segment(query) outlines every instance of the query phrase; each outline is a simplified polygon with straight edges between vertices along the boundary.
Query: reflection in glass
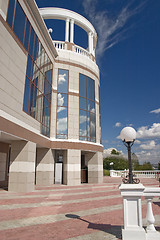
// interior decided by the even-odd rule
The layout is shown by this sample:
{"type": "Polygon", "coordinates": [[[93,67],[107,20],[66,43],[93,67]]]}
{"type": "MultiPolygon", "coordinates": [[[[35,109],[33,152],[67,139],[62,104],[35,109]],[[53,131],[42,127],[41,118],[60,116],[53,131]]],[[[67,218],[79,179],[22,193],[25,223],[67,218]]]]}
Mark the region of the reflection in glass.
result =
{"type": "Polygon", "coordinates": [[[92,79],[84,75],[80,74],[79,84],[80,98],[79,96],[80,108],[80,133],[79,131],[80,136],[80,140],[85,140],[95,142],[96,140],[96,124],[95,105],[95,81],[92,79]]]}
{"type": "Polygon", "coordinates": [[[8,12],[7,17],[7,21],[10,26],[11,27],[12,27],[13,17],[14,12],[15,0],[10,0],[9,3],[8,12]]]}
{"type": "Polygon", "coordinates": [[[83,98],[81,96],[79,102],[80,100],[80,109],[82,109],[86,110],[87,105],[86,104],[86,98],[83,98]]]}
{"type": "Polygon", "coordinates": [[[80,110],[80,136],[87,136],[87,112],[82,110],[80,110]]]}
{"type": "Polygon", "coordinates": [[[17,36],[23,44],[24,29],[25,25],[25,18],[26,18],[24,13],[18,1],[17,0],[16,10],[15,14],[14,25],[13,29],[17,36]]]}
{"type": "Polygon", "coordinates": [[[28,103],[29,97],[30,84],[30,80],[26,77],[25,86],[25,92],[24,97],[23,110],[28,113],[28,107],[29,101],[28,103]]]}
{"type": "Polygon", "coordinates": [[[57,112],[57,135],[62,134],[67,135],[67,107],[66,109],[62,109],[64,110],[62,111],[57,112]]]}
{"type": "Polygon", "coordinates": [[[64,139],[68,138],[67,137],[68,131],[68,73],[69,75],[68,70],[63,69],[59,69],[58,74],[58,85],[57,102],[57,138],[64,139]]]}
{"type": "Polygon", "coordinates": [[[58,92],[64,93],[68,93],[68,70],[60,69],[59,68],[58,83],[58,92]]]}
{"type": "Polygon", "coordinates": [[[91,101],[90,102],[90,111],[93,113],[95,113],[95,102],[91,101]]]}
{"type": "Polygon", "coordinates": [[[91,138],[95,138],[95,133],[96,135],[95,128],[96,123],[95,120],[95,114],[91,113],[90,114],[90,134],[91,138]]]}
{"type": "Polygon", "coordinates": [[[30,32],[30,23],[27,18],[26,25],[25,36],[24,41],[24,45],[27,51],[28,51],[28,47],[30,32]]]}
{"type": "Polygon", "coordinates": [[[90,97],[89,98],[94,101],[95,101],[95,84],[94,80],[90,79],[90,97]]]}
{"type": "Polygon", "coordinates": [[[63,106],[67,107],[68,105],[68,95],[66,94],[58,93],[58,106],[63,106]]]}
{"type": "Polygon", "coordinates": [[[80,80],[79,89],[80,87],[79,92],[80,96],[85,97],[86,97],[86,76],[81,74],[80,75],[80,79],[79,82],[80,80]]]}

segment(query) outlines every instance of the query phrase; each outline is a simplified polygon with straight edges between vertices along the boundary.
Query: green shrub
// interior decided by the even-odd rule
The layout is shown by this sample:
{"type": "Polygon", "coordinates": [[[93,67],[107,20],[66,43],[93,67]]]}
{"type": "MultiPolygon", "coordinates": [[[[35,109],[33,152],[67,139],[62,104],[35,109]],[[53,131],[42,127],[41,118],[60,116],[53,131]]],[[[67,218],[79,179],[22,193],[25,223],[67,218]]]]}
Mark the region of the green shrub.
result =
{"type": "Polygon", "coordinates": [[[103,171],[103,175],[106,176],[110,176],[110,170],[108,170],[104,169],[103,171]]]}

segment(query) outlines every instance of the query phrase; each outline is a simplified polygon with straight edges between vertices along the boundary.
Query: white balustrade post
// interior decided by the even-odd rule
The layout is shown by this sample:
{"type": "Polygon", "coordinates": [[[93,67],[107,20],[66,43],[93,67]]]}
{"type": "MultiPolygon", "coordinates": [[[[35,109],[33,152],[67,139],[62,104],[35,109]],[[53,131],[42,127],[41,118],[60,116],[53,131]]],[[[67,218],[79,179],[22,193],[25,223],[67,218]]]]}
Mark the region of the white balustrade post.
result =
{"type": "Polygon", "coordinates": [[[124,222],[124,229],[122,229],[122,239],[125,240],[146,240],[146,233],[143,227],[142,226],[142,212],[141,201],[141,197],[145,188],[142,184],[121,184],[121,186],[119,188],[121,192],[121,194],[123,198],[123,202],[124,222]]]}
{"type": "Polygon", "coordinates": [[[146,218],[147,222],[146,235],[146,239],[149,240],[159,240],[160,238],[160,233],[157,231],[156,230],[154,226],[155,219],[153,214],[152,205],[152,200],[154,196],[160,197],[160,188],[152,188],[146,187],[144,191],[144,195],[147,200],[147,213],[146,218]]]}
{"type": "Polygon", "coordinates": [[[67,18],[66,21],[65,34],[65,41],[68,42],[69,40],[69,18],[67,18]]]}
{"type": "Polygon", "coordinates": [[[75,20],[71,19],[70,32],[70,42],[73,43],[74,41],[74,21],[75,20]]]}
{"type": "Polygon", "coordinates": [[[156,231],[156,230],[154,226],[155,219],[153,214],[152,207],[152,197],[146,197],[147,201],[147,213],[146,218],[148,225],[146,229],[147,233],[149,231],[156,231]]]}

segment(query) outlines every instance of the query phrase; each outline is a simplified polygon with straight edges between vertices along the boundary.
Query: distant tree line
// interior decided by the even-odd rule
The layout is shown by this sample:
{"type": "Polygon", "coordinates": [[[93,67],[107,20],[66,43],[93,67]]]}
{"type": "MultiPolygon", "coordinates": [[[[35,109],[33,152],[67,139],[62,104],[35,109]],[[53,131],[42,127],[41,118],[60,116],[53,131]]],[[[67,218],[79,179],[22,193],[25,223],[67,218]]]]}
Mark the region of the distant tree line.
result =
{"type": "MultiPolygon", "coordinates": [[[[110,169],[119,170],[123,170],[128,169],[128,159],[126,158],[119,152],[114,149],[113,149],[110,156],[106,157],[103,161],[103,168],[106,170],[112,170],[110,169]]],[[[131,157],[132,159],[132,166],[133,170],[153,170],[153,168],[150,162],[145,162],[142,164],[139,163],[137,156],[136,156],[133,152],[131,157]]],[[[159,164],[159,169],[160,167],[160,162],[159,164]]]]}

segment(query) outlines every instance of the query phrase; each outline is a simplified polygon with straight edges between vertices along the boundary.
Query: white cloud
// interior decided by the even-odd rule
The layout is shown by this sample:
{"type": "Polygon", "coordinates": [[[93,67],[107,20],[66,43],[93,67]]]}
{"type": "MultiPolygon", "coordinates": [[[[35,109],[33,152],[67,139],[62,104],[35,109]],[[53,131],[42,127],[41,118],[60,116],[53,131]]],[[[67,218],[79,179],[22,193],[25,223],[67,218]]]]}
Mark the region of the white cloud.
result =
{"type": "Polygon", "coordinates": [[[137,132],[137,138],[143,139],[147,138],[145,139],[154,138],[160,138],[160,123],[153,123],[153,125],[151,127],[145,126],[140,127],[137,132]]]}
{"type": "Polygon", "coordinates": [[[145,143],[140,145],[140,148],[146,150],[148,150],[155,149],[156,145],[155,141],[153,139],[152,141],[148,141],[145,143]]]}
{"type": "Polygon", "coordinates": [[[63,74],[59,74],[59,81],[58,79],[59,84],[64,83],[62,82],[66,82],[66,78],[65,80],[66,74],[65,73],[63,74]]]}
{"type": "Polygon", "coordinates": [[[116,122],[115,127],[121,127],[121,123],[120,122],[116,122]]]}
{"type": "Polygon", "coordinates": [[[134,143],[137,144],[141,144],[141,141],[136,139],[134,143]]]}
{"type": "Polygon", "coordinates": [[[160,113],[160,108],[158,109],[156,109],[149,112],[151,113],[155,113],[156,114],[160,113]]]}
{"type": "Polygon", "coordinates": [[[106,157],[111,155],[112,150],[114,149],[121,154],[120,155],[116,155],[117,157],[119,157],[117,156],[122,157],[122,151],[119,151],[115,148],[107,148],[109,149],[104,149],[103,152],[103,157],[106,158],[106,157]]]}
{"type": "Polygon", "coordinates": [[[116,44],[120,41],[126,38],[125,34],[128,29],[125,26],[129,19],[140,11],[143,5],[139,5],[131,10],[131,3],[125,6],[121,9],[119,13],[118,13],[114,16],[109,15],[107,11],[103,11],[97,10],[96,4],[100,1],[94,0],[83,0],[83,5],[85,13],[89,18],[92,23],[95,27],[98,34],[98,45],[96,51],[97,58],[103,55],[106,50],[110,48],[116,44]]]}
{"type": "Polygon", "coordinates": [[[154,149],[149,149],[148,151],[148,149],[140,151],[141,152],[136,152],[136,154],[138,157],[140,163],[147,162],[149,161],[150,162],[152,163],[150,164],[157,163],[160,161],[160,144],[158,145],[156,145],[154,149]]]}
{"type": "Polygon", "coordinates": [[[57,131],[58,133],[65,132],[67,129],[67,117],[65,118],[61,118],[57,120],[57,131]]]}

